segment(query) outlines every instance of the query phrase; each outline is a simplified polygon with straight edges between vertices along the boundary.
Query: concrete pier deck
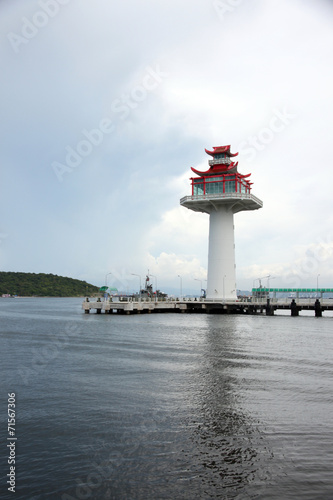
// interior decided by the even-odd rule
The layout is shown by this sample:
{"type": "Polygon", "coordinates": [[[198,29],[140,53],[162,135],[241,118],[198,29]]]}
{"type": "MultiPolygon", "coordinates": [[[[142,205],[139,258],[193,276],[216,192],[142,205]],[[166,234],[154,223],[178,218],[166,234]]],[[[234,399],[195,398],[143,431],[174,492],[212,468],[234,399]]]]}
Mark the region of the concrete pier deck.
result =
{"type": "Polygon", "coordinates": [[[270,300],[257,299],[253,301],[240,300],[234,301],[218,301],[202,299],[170,300],[156,301],[149,299],[143,299],[137,302],[127,298],[125,299],[101,301],[93,299],[85,300],[81,306],[87,315],[91,312],[109,314],[128,314],[155,313],[193,313],[216,314],[260,314],[273,315],[277,309],[290,310],[292,316],[298,316],[300,311],[305,310],[309,310],[314,311],[315,316],[320,317],[324,311],[333,311],[333,300],[325,299],[318,300],[312,299],[268,299],[270,300]]]}

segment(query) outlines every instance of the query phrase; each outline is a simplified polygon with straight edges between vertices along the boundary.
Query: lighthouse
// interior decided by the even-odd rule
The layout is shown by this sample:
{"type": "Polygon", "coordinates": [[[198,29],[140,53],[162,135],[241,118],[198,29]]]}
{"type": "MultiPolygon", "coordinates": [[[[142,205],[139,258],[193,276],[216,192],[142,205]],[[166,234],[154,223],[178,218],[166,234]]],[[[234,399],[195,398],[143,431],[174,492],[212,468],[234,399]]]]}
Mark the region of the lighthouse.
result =
{"type": "Polygon", "coordinates": [[[209,214],[209,241],[207,291],[206,298],[212,300],[233,300],[237,299],[236,284],[234,230],[234,214],[241,211],[258,209],[263,206],[263,202],[251,193],[250,174],[243,175],[238,172],[238,163],[231,160],[239,154],[232,154],[229,146],[213,147],[212,151],[205,149],[206,153],[212,157],[209,161],[209,168],[205,173],[192,168],[191,169],[197,177],[190,178],[192,191],[191,195],[181,198],[180,204],[188,209],[209,214]]]}

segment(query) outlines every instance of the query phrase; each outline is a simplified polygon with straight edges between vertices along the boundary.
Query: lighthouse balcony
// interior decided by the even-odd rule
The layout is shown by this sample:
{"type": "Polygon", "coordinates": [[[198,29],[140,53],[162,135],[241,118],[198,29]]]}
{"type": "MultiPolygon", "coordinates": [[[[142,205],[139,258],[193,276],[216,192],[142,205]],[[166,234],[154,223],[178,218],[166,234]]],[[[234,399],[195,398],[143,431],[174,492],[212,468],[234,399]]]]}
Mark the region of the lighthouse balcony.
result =
{"type": "Polygon", "coordinates": [[[214,211],[223,206],[234,213],[246,210],[255,210],[263,207],[263,202],[251,193],[233,192],[224,192],[226,193],[202,194],[192,195],[181,198],[180,203],[181,205],[194,211],[208,213],[214,211]]]}

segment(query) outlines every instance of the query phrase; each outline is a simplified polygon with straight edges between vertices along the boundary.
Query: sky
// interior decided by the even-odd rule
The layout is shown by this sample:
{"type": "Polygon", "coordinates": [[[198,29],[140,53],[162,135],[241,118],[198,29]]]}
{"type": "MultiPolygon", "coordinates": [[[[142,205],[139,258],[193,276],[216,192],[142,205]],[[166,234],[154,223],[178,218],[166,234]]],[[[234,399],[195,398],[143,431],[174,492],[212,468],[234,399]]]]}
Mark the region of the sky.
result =
{"type": "Polygon", "coordinates": [[[333,88],[333,0],[148,0],[119,2],[78,0],[10,0],[0,2],[1,120],[1,179],[0,270],[52,274],[84,280],[96,285],[107,284],[132,293],[149,271],[160,290],[176,294],[182,280],[183,293],[196,293],[206,285],[209,216],[180,207],[179,198],[190,194],[191,167],[207,170],[209,158],[203,149],[230,144],[232,152],[239,152],[239,173],[252,173],[252,193],[263,201],[263,209],[234,215],[237,289],[248,290],[259,284],[285,287],[333,287],[333,150],[332,146],[333,88]]]}

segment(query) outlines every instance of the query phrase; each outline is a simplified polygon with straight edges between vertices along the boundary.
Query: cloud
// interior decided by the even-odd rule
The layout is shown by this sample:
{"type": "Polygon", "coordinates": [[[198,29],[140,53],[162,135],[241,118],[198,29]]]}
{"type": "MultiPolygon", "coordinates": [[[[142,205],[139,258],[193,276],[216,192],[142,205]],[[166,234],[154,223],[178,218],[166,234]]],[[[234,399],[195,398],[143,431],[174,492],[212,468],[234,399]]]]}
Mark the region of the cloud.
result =
{"type": "MultiPolygon", "coordinates": [[[[5,35],[0,42],[0,52],[4,77],[1,82],[3,120],[0,125],[2,144],[0,158],[3,174],[1,201],[8,214],[1,222],[0,232],[7,235],[1,250],[2,266],[5,270],[48,272],[86,278],[97,284],[103,283],[109,268],[117,269],[122,277],[128,271],[144,275],[148,266],[153,267],[156,275],[171,283],[166,268],[171,269],[176,289],[180,262],[185,279],[192,280],[196,270],[203,277],[207,267],[208,239],[208,216],[179,207],[179,199],[190,192],[191,166],[207,168],[206,148],[231,143],[233,152],[239,150],[239,172],[252,172],[253,193],[264,201],[263,210],[235,215],[235,234],[238,287],[248,288],[253,276],[269,274],[284,276],[298,264],[297,247],[301,246],[303,254],[328,235],[332,222],[332,184],[331,117],[333,112],[331,51],[333,42],[331,2],[321,1],[240,2],[221,19],[212,2],[201,0],[163,3],[150,0],[114,4],[104,0],[96,6],[86,2],[59,2],[59,11],[15,52],[7,36],[11,32],[22,35],[23,17],[36,24],[43,0],[1,3],[0,28],[5,35]],[[59,182],[52,167],[53,162],[66,163],[68,148],[77,149],[84,136],[83,131],[95,130],[106,117],[115,127],[59,182]],[[295,117],[278,132],[272,126],[276,111],[290,113],[295,117]],[[153,80],[147,80],[147,68],[159,69],[164,76],[151,91],[153,80]]],[[[330,278],[331,255],[319,265],[319,273],[330,278]]],[[[302,284],[313,283],[315,272],[303,276],[302,284]]]]}

